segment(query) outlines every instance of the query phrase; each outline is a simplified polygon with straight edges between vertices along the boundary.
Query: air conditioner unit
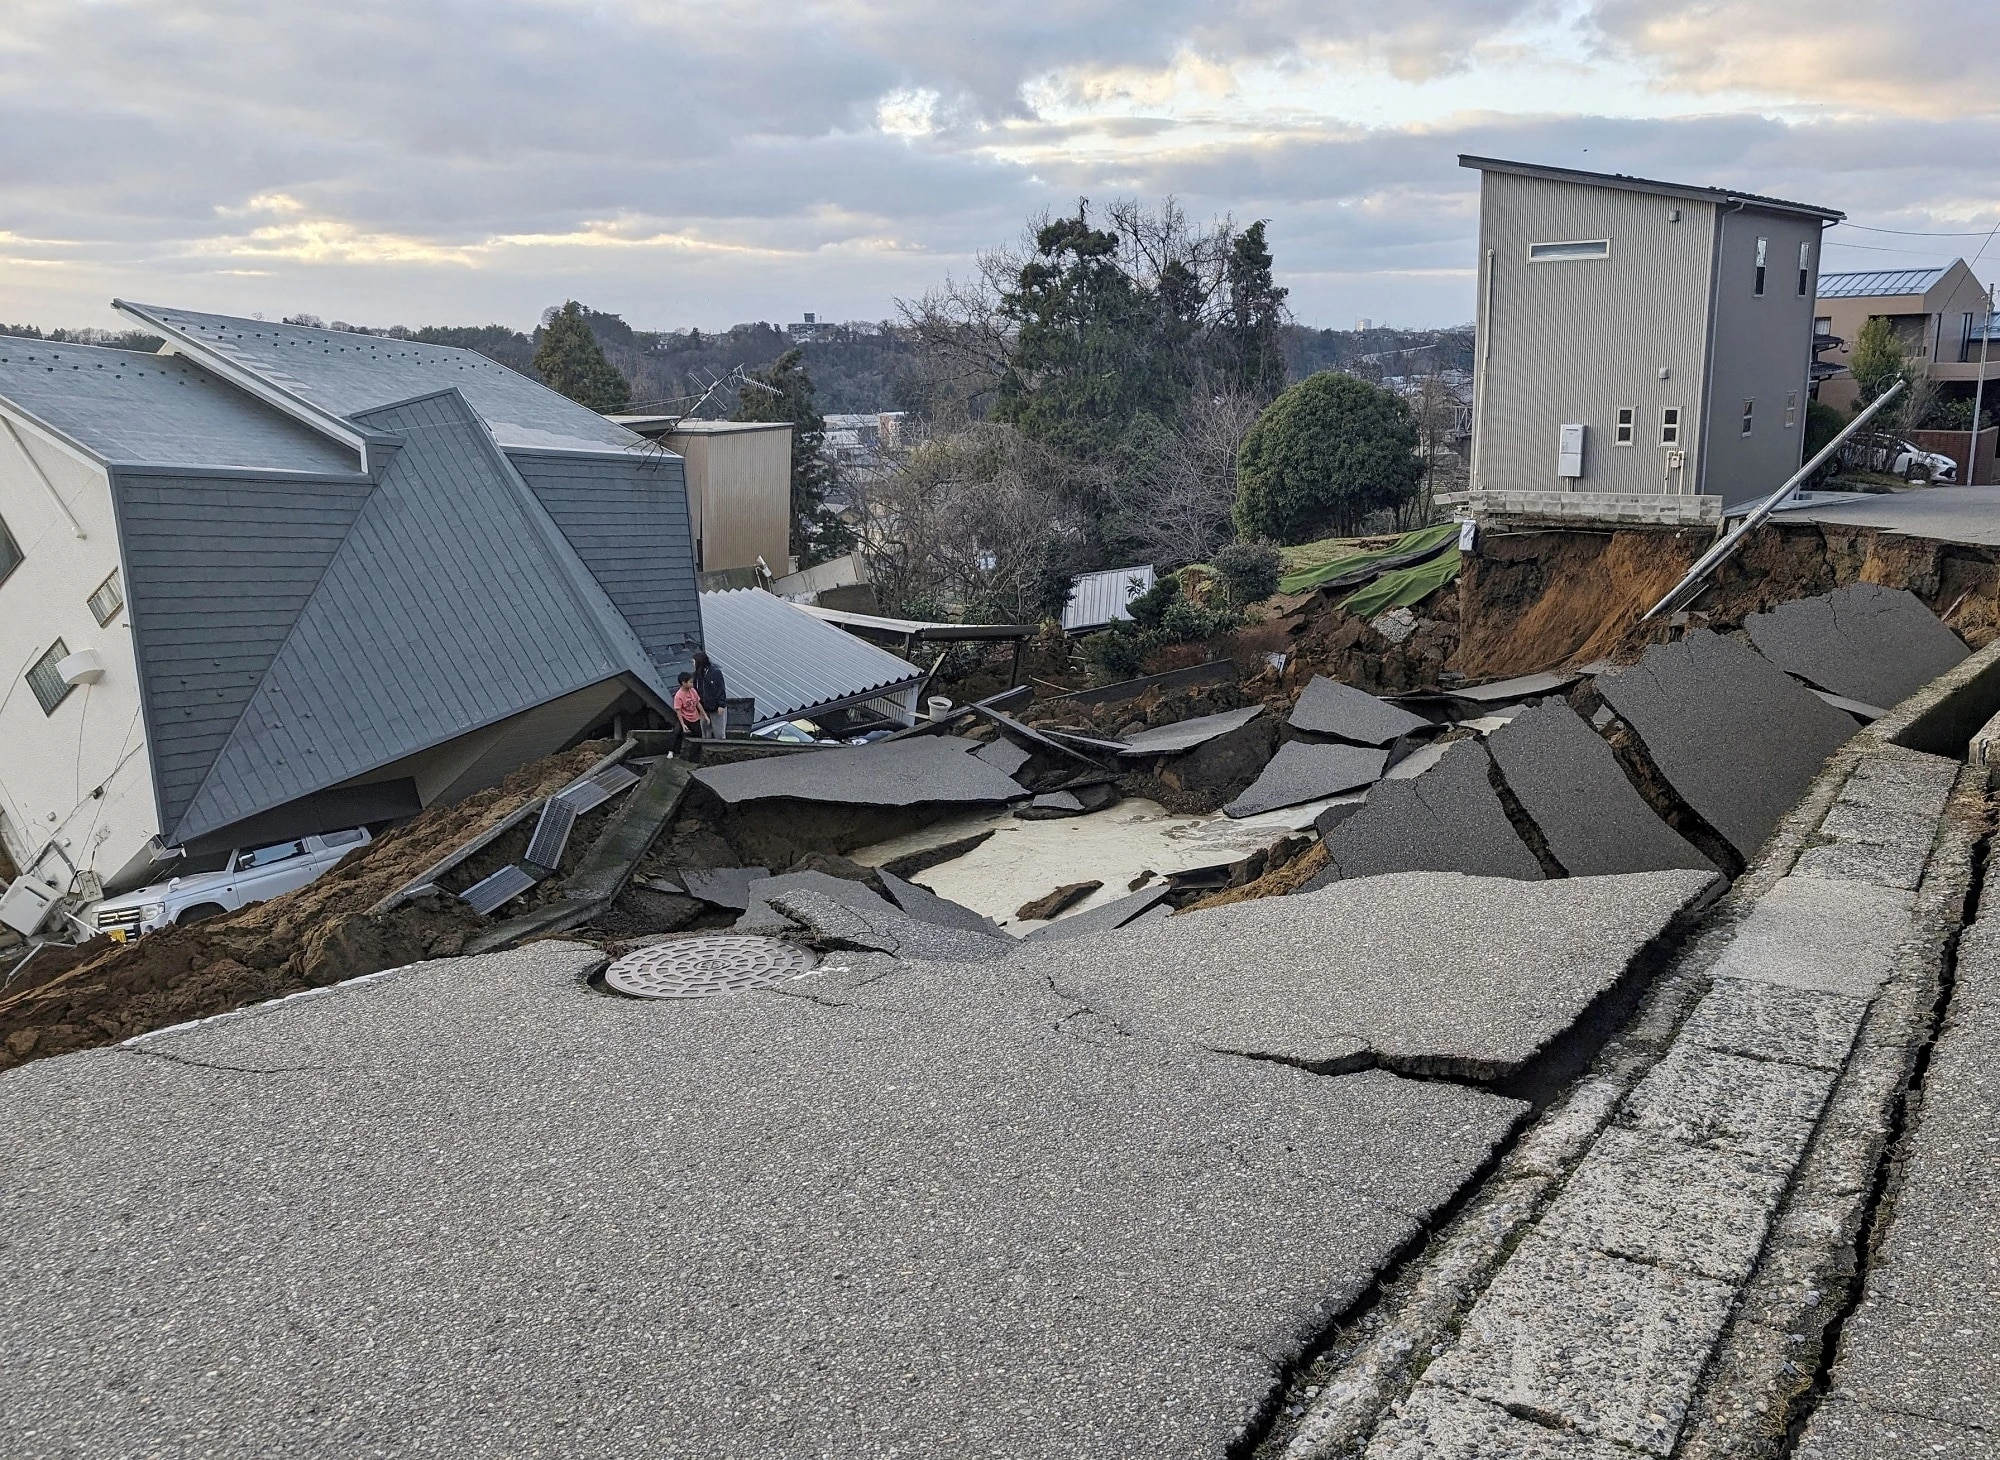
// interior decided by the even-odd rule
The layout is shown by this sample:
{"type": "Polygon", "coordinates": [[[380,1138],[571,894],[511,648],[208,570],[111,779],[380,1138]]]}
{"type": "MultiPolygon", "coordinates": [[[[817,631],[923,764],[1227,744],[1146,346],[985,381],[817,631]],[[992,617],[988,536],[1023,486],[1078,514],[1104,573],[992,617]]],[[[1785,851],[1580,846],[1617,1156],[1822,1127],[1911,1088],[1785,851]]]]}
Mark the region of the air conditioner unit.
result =
{"type": "Polygon", "coordinates": [[[95,649],[83,649],[72,653],[57,663],[56,670],[65,683],[72,686],[94,684],[102,679],[105,671],[101,657],[95,649]]]}
{"type": "Polygon", "coordinates": [[[45,926],[62,894],[56,889],[26,876],[16,878],[0,897],[0,923],[25,936],[33,936],[45,926]]]}

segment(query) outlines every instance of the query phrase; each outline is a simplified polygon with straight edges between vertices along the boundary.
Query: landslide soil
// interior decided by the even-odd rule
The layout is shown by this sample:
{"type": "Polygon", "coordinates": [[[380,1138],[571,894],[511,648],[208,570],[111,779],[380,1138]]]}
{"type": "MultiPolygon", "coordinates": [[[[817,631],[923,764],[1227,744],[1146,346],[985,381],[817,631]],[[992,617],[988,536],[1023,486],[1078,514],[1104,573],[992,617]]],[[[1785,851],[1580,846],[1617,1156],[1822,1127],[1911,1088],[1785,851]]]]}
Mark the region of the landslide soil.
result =
{"type": "Polygon", "coordinates": [[[371,918],[366,910],[528,800],[553,792],[598,762],[613,746],[597,741],[531,764],[493,788],[395,828],[308,886],[236,913],[192,926],[167,928],[125,946],[100,938],[74,948],[48,948],[35,955],[0,997],[0,1070],[46,1056],[112,1043],[158,1028],[423,959],[454,956],[483,921],[453,898],[435,898],[371,918]]]}

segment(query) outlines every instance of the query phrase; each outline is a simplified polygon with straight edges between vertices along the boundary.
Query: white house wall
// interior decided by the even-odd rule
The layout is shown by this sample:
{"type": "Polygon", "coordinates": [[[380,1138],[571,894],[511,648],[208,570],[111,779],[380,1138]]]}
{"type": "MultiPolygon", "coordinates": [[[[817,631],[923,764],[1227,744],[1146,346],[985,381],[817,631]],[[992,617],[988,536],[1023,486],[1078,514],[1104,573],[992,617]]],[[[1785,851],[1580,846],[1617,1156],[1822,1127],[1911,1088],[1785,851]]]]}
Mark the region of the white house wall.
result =
{"type": "Polygon", "coordinates": [[[159,829],[127,610],[100,627],[87,599],[121,564],[106,471],[18,419],[6,417],[15,432],[0,427],[0,511],[24,559],[0,587],[0,752],[0,840],[24,873],[38,862],[67,886],[68,863],[113,882],[120,870],[150,865],[149,846],[159,829]],[[74,689],[47,715],[23,675],[59,637],[71,653],[93,648],[104,661],[103,679],[74,689]],[[80,539],[44,484],[43,473],[84,534],[80,539]]]}

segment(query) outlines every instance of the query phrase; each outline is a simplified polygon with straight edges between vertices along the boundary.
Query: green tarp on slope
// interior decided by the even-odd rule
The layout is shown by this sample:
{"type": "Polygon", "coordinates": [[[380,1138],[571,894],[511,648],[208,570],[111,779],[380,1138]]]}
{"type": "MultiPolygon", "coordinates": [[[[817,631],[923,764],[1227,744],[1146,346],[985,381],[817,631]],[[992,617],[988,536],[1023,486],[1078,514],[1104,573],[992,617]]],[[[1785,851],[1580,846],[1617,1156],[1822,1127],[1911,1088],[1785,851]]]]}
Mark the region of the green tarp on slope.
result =
{"type": "Polygon", "coordinates": [[[1463,555],[1454,549],[1417,565],[1385,573],[1368,586],[1345,600],[1340,606],[1343,610],[1363,619],[1371,619],[1392,608],[1414,605],[1453,579],[1460,572],[1463,555]]]}
{"type": "Polygon", "coordinates": [[[1322,586],[1334,587],[1357,586],[1380,572],[1407,567],[1442,551],[1459,533],[1458,523],[1450,522],[1406,533],[1389,547],[1349,555],[1281,578],[1280,591],[1293,594],[1322,586]]]}

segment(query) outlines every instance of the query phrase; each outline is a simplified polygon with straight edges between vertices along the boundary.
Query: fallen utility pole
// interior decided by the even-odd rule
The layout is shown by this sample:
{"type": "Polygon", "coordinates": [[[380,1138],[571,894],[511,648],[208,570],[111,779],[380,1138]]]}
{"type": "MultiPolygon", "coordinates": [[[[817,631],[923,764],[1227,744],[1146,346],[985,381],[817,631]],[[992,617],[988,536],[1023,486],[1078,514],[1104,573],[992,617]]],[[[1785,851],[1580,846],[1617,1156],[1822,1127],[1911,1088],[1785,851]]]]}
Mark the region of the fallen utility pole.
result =
{"type": "Polygon", "coordinates": [[[1905,382],[1900,380],[1875,401],[1771,495],[1752,507],[1738,526],[1698,559],[1681,581],[1640,618],[1642,622],[1683,607],[1697,595],[1715,569],[1735,554],[1746,535],[1770,516],[1803,483],[1837,452],[1847,439],[1904,390],[1905,382]]]}

